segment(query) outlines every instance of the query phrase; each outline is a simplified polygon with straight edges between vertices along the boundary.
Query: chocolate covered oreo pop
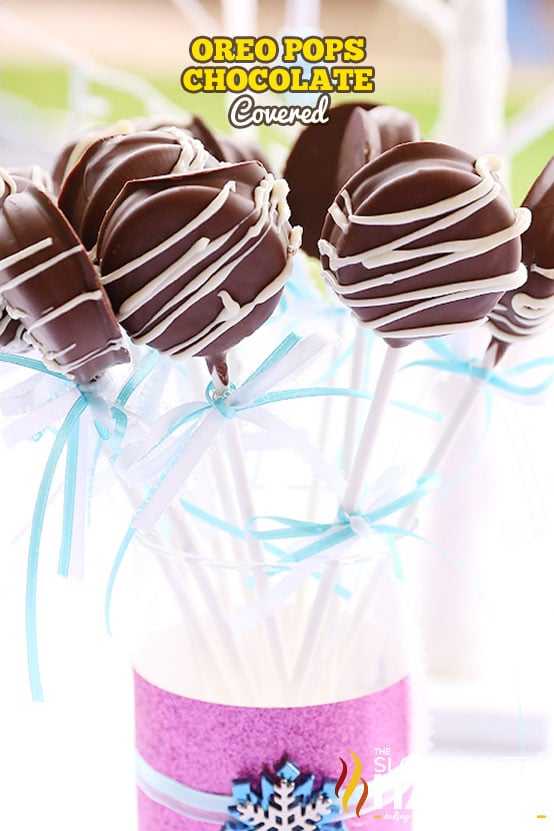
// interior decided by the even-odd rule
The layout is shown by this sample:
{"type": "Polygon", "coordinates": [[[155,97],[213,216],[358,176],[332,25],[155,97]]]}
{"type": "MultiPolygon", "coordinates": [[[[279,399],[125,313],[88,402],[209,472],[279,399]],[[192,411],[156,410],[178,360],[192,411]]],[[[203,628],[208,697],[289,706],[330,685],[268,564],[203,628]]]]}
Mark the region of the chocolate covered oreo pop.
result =
{"type": "Polygon", "coordinates": [[[35,185],[28,179],[12,177],[0,168],[0,295],[9,308],[11,317],[21,320],[26,330],[25,338],[39,350],[45,362],[56,370],[79,382],[89,382],[111,366],[129,360],[129,355],[123,344],[121,333],[92,263],[68,222],[44,189],[35,185]]]}
{"type": "Polygon", "coordinates": [[[500,359],[510,345],[526,337],[542,334],[552,323],[554,312],[554,156],[542,171],[524,200],[523,205],[532,211],[532,223],[522,237],[522,259],[527,271],[527,280],[520,288],[507,292],[491,312],[488,326],[497,345],[496,361],[500,359]]]}
{"type": "Polygon", "coordinates": [[[528,226],[530,217],[528,209],[513,210],[508,196],[497,175],[499,159],[485,156],[475,161],[468,153],[448,145],[432,142],[409,142],[389,150],[365,166],[347,182],[328,212],[320,244],[324,274],[338,297],[353,311],[361,324],[378,332],[391,346],[403,346],[418,338],[447,335],[473,324],[482,324],[503,293],[519,286],[525,281],[525,270],[521,263],[521,234],[528,226]]]}
{"type": "Polygon", "coordinates": [[[225,376],[224,354],[232,347],[259,327],[275,309],[291,268],[291,259],[299,243],[299,230],[290,228],[286,182],[276,179],[257,161],[236,164],[225,164],[193,174],[136,180],[127,183],[105,218],[99,234],[97,249],[102,279],[119,321],[135,342],[148,344],[162,352],[179,357],[197,355],[206,357],[210,366],[217,366],[221,379],[225,376]]]}
{"type": "Polygon", "coordinates": [[[65,178],[59,197],[59,206],[79,236],[87,250],[91,250],[95,245],[101,223],[108,209],[125,183],[130,180],[176,173],[183,173],[217,165],[217,160],[207,152],[202,143],[186,132],[176,127],[168,127],[159,129],[100,138],[92,142],[65,178]]]}
{"type": "Polygon", "coordinates": [[[283,176],[288,181],[291,191],[289,199],[293,221],[303,227],[302,248],[311,256],[318,257],[318,242],[327,210],[345,181],[363,165],[381,153],[399,143],[420,139],[419,126],[413,116],[399,109],[382,105],[345,103],[332,108],[328,111],[329,119],[327,123],[310,125],[301,132],[290,152],[283,176]]]}

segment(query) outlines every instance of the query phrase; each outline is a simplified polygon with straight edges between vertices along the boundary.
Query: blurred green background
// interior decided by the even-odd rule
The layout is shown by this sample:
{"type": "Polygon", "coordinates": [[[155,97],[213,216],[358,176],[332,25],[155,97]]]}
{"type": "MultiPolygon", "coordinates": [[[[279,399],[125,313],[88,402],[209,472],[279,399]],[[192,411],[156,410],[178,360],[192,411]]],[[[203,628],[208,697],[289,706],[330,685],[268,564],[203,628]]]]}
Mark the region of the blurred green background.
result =
{"type": "MultiPolygon", "coordinates": [[[[66,110],[72,93],[68,64],[55,57],[56,46],[43,50],[36,37],[54,38],[105,65],[119,67],[150,81],[168,100],[203,117],[214,130],[229,131],[224,94],[192,95],[182,91],[178,77],[188,58],[188,44],[195,31],[187,17],[179,12],[175,1],[120,0],[117,4],[87,0],[8,0],[0,6],[29,24],[30,40],[27,44],[24,30],[15,37],[0,20],[0,94],[16,95],[48,111],[66,110]]],[[[442,69],[439,46],[423,26],[414,25],[392,0],[346,0],[340,4],[324,0],[321,7],[321,27],[326,34],[367,33],[368,61],[376,67],[376,101],[407,109],[419,119],[423,136],[430,138],[439,108],[442,69]]],[[[513,63],[505,116],[509,119],[554,79],[549,43],[554,43],[552,0],[508,0],[510,43],[513,63]]],[[[511,165],[511,184],[514,203],[519,203],[548,159],[554,154],[554,128],[513,157],[511,165]]],[[[137,97],[93,82],[88,90],[102,101],[98,121],[110,121],[142,114],[145,110],[137,97]]],[[[278,34],[285,20],[286,3],[263,0],[258,4],[260,32],[278,34]]],[[[290,143],[290,134],[265,130],[260,133],[261,144],[269,142],[290,143]]],[[[198,5],[220,25],[223,5],[212,0],[198,5]]],[[[240,2],[234,5],[240,32],[240,2]]],[[[483,67],[483,83],[487,83],[488,67],[483,67]]]]}

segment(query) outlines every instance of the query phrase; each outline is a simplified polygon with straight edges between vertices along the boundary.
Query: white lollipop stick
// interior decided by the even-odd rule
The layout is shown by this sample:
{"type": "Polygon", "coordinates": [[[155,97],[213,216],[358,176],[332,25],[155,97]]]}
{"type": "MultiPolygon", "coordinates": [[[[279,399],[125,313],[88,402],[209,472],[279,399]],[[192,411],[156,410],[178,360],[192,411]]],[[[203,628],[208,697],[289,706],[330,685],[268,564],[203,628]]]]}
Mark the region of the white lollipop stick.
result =
{"type": "MultiPolygon", "coordinates": [[[[351,514],[358,508],[368,467],[378,434],[390,396],[401,355],[401,349],[388,346],[371,403],[342,502],[342,508],[347,514],[351,514]]],[[[316,594],[306,627],[304,637],[293,672],[294,688],[302,693],[311,677],[314,665],[318,658],[316,643],[319,639],[321,627],[321,621],[325,618],[335,594],[335,588],[340,572],[340,565],[335,562],[327,565],[316,594]]]]}
{"type": "MultiPolygon", "coordinates": [[[[202,691],[208,694],[208,700],[213,693],[234,694],[234,688],[228,680],[233,670],[243,679],[247,681],[251,695],[256,697],[255,682],[241,658],[240,652],[217,602],[217,596],[211,584],[209,574],[203,569],[202,564],[191,560],[190,566],[199,595],[202,599],[216,633],[218,642],[223,648],[218,650],[206,635],[200,614],[193,606],[192,599],[183,585],[183,569],[179,559],[161,556],[158,561],[172,592],[183,623],[191,628],[198,639],[198,645],[207,657],[207,664],[216,670],[218,690],[207,689],[206,681],[200,680],[202,691]]],[[[185,550],[193,557],[202,557],[202,545],[190,526],[173,506],[169,506],[166,513],[170,534],[176,547],[177,552],[185,550]]],[[[131,507],[136,511],[141,503],[141,497],[120,478],[120,483],[131,507]]],[[[165,547],[155,531],[153,536],[160,546],[160,550],[165,547]]]]}
{"type": "MultiPolygon", "coordinates": [[[[355,446],[355,439],[357,432],[359,410],[361,402],[356,398],[349,398],[347,405],[343,449],[342,468],[346,477],[351,469],[355,446]]],[[[350,382],[350,389],[355,390],[360,389],[363,379],[366,357],[368,346],[364,331],[361,326],[356,326],[353,348],[350,382]]]]}
{"type": "Polygon", "coordinates": [[[360,441],[356,453],[343,498],[342,507],[347,514],[351,514],[358,508],[369,463],[389,400],[392,388],[400,360],[402,349],[388,346],[373,397],[368,412],[360,441]]]}
{"type": "MultiPolygon", "coordinates": [[[[248,523],[255,514],[252,496],[244,459],[244,450],[239,426],[236,422],[232,422],[228,425],[227,436],[227,449],[242,523],[245,536],[245,543],[249,561],[256,565],[253,572],[257,594],[261,594],[264,590],[267,583],[266,574],[259,568],[264,560],[264,550],[261,542],[251,535],[248,529],[248,523]]],[[[264,624],[277,674],[272,679],[272,685],[279,677],[284,685],[288,678],[288,671],[282,638],[275,616],[269,616],[264,624]]]]}
{"type": "MultiPolygon", "coordinates": [[[[254,564],[254,578],[257,594],[263,593],[267,585],[267,578],[261,567],[265,558],[265,553],[261,542],[252,535],[248,528],[248,523],[255,515],[253,499],[245,463],[245,455],[240,428],[236,421],[231,421],[225,433],[227,450],[233,483],[245,538],[246,549],[250,563],[254,564]]],[[[282,637],[275,617],[269,617],[265,622],[265,628],[276,669],[275,678],[280,678],[283,685],[287,685],[288,671],[282,637]]],[[[220,378],[216,366],[211,372],[215,395],[222,395],[227,388],[220,378]]]]}
{"type": "MultiPolygon", "coordinates": [[[[460,399],[452,415],[437,444],[428,459],[422,471],[421,476],[437,473],[446,459],[463,427],[466,423],[482,390],[486,378],[474,379],[460,399]]],[[[480,366],[487,372],[493,369],[496,363],[498,344],[493,340],[486,351],[480,366]]],[[[399,522],[400,527],[410,530],[418,507],[418,502],[413,502],[406,509],[402,515],[399,522]]]]}
{"type": "MultiPolygon", "coordinates": [[[[158,561],[166,579],[169,584],[183,623],[188,624],[198,637],[198,644],[208,659],[206,664],[213,668],[218,687],[216,691],[207,689],[208,679],[200,682],[201,691],[209,693],[234,695],[234,685],[229,682],[233,671],[248,684],[249,697],[259,701],[256,681],[245,662],[227,624],[226,619],[217,601],[217,596],[209,576],[200,562],[191,561],[190,569],[195,581],[195,587],[209,617],[221,648],[217,650],[205,635],[201,614],[194,606],[193,599],[183,585],[183,569],[178,559],[160,557],[158,561]]],[[[170,535],[177,551],[185,551],[193,557],[199,560],[203,558],[203,546],[200,537],[173,504],[166,509],[166,517],[170,535]]],[[[120,477],[119,482],[134,513],[139,510],[143,497],[140,489],[132,488],[120,477]]],[[[101,449],[110,462],[110,450],[104,442],[101,449]]],[[[158,538],[159,546],[163,546],[162,540],[158,538]]],[[[157,540],[158,534],[154,533],[153,537],[157,540]]]]}

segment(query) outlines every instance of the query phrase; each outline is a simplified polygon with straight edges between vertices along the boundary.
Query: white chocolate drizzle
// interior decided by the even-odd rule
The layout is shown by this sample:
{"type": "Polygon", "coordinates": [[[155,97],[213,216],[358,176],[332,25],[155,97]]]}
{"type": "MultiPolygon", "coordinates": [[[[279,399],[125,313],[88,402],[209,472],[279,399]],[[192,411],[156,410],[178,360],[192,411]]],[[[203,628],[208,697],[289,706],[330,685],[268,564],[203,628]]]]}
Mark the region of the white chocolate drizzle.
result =
{"type": "Polygon", "coordinates": [[[163,132],[172,134],[182,148],[179,158],[170,173],[179,174],[198,171],[203,169],[210,165],[211,161],[215,166],[216,162],[201,142],[177,127],[166,127],[163,132]]]}
{"type": "Polygon", "coordinates": [[[27,327],[29,333],[34,334],[37,329],[49,324],[58,318],[68,313],[83,303],[93,301],[97,302],[102,300],[103,294],[100,289],[95,291],[83,292],[55,308],[50,310],[39,317],[27,327]]]}
{"type": "Polygon", "coordinates": [[[236,319],[240,313],[240,304],[233,299],[227,291],[223,290],[223,291],[218,292],[218,296],[221,300],[223,305],[223,310],[220,314],[220,318],[230,320],[236,319]]]}
{"type": "Polygon", "coordinates": [[[486,317],[460,322],[401,328],[401,320],[441,305],[489,294],[502,294],[523,284],[526,273],[523,265],[513,272],[443,285],[418,288],[401,288],[403,282],[434,271],[486,253],[517,237],[529,227],[531,215],[527,208],[517,208],[511,225],[494,233],[470,239],[451,239],[425,246],[425,238],[456,225],[492,203],[501,191],[501,185],[491,174],[500,167],[497,157],[485,156],[476,161],[475,168],[481,179],[476,185],[449,198],[418,208],[371,216],[359,216],[353,213],[351,197],[346,188],[341,192],[328,212],[343,234],[353,225],[401,227],[412,222],[426,222],[423,227],[369,250],[346,256],[338,256],[336,247],[326,239],[319,240],[319,252],[328,258],[329,266],[323,273],[326,280],[342,302],[352,309],[388,306],[389,312],[368,322],[360,321],[361,325],[375,330],[400,323],[400,327],[384,332],[387,338],[400,339],[451,334],[470,325],[484,324],[486,317]],[[369,272],[374,269],[420,260],[424,261],[407,268],[358,281],[350,285],[340,285],[336,275],[341,269],[351,265],[360,265],[369,272]],[[399,284],[396,294],[362,299],[349,297],[363,291],[399,284]],[[406,247],[418,241],[424,243],[418,247],[406,247]]]}
{"type": "Polygon", "coordinates": [[[0,198],[15,193],[17,189],[17,185],[12,177],[4,168],[0,167],[0,198]]]}
{"type": "MultiPolygon", "coordinates": [[[[140,344],[153,342],[171,328],[182,315],[209,295],[217,294],[221,301],[221,310],[204,330],[189,338],[183,335],[173,347],[163,350],[168,354],[183,357],[208,351],[211,344],[251,313],[257,305],[264,303],[280,292],[284,286],[292,268],[292,256],[296,253],[299,243],[299,229],[292,229],[285,241],[286,261],[284,268],[263,288],[253,300],[241,306],[224,287],[227,278],[264,240],[268,233],[282,230],[288,216],[286,201],[287,185],[267,173],[254,190],[253,209],[228,231],[217,237],[202,236],[174,260],[171,264],[123,302],[118,313],[119,322],[124,321],[150,303],[161,290],[180,280],[182,276],[209,258],[211,262],[150,317],[147,324],[132,334],[133,341],[140,344]],[[240,230],[239,239],[229,246],[230,239],[236,236],[240,230]]],[[[101,278],[104,284],[108,286],[151,261],[160,253],[183,241],[194,231],[209,223],[236,189],[236,182],[228,181],[205,208],[179,230],[147,252],[101,278]]]]}
{"type": "Polygon", "coordinates": [[[550,280],[554,280],[554,268],[542,268],[536,264],[532,264],[529,271],[533,271],[550,280]]]}
{"type": "Polygon", "coordinates": [[[488,327],[497,339],[509,343],[514,343],[522,337],[527,337],[541,334],[551,326],[554,313],[554,296],[539,298],[533,297],[524,292],[517,292],[511,297],[503,299],[490,314],[488,327]]]}
{"type": "Polygon", "coordinates": [[[114,124],[91,130],[86,131],[74,145],[70,153],[65,166],[62,178],[62,184],[65,179],[91,146],[101,139],[132,134],[136,131],[135,125],[131,121],[122,119],[114,124]]]}
{"type": "Polygon", "coordinates": [[[53,192],[53,185],[52,178],[49,172],[43,169],[38,164],[32,164],[30,167],[30,181],[37,187],[48,192],[53,192]]]}
{"type": "Polygon", "coordinates": [[[57,307],[45,310],[38,318],[31,319],[29,314],[11,303],[10,293],[49,271],[65,260],[84,252],[80,244],[46,258],[37,265],[25,269],[24,264],[27,259],[52,247],[54,242],[52,237],[47,237],[0,259],[0,270],[17,266],[22,266],[24,270],[14,276],[0,287],[5,306],[11,319],[22,319],[23,340],[39,350],[46,366],[54,370],[62,372],[71,379],[79,369],[90,361],[112,352],[117,352],[123,348],[122,339],[118,338],[109,341],[72,360],[67,360],[66,356],[78,349],[78,344],[71,343],[56,351],[47,350],[40,334],[40,330],[68,314],[84,303],[91,302],[103,304],[106,300],[104,292],[101,288],[82,291],[57,307]]]}
{"type": "Polygon", "coordinates": [[[75,247],[59,253],[18,275],[3,285],[1,289],[3,293],[7,292],[20,287],[24,283],[36,277],[45,271],[82,250],[80,246],[75,247]]]}
{"type": "MultiPolygon", "coordinates": [[[[17,251],[12,254],[0,259],[0,269],[8,268],[36,253],[37,253],[53,244],[53,240],[50,236],[35,243],[25,247],[17,251]]],[[[5,290],[5,286],[3,286],[1,290],[5,290]]]]}

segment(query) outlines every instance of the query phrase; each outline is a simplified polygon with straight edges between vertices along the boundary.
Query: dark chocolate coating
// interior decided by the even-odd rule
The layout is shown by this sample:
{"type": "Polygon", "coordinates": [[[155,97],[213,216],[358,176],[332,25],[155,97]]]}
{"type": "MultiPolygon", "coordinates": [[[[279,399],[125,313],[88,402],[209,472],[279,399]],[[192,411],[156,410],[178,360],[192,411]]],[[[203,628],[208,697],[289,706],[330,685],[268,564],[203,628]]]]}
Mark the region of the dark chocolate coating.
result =
{"type": "MultiPolygon", "coordinates": [[[[362,112],[370,113],[381,106],[365,102],[340,104],[328,110],[329,120],[326,124],[311,124],[301,132],[289,154],[283,176],[288,181],[291,191],[289,198],[293,223],[303,226],[303,237],[302,248],[311,256],[318,257],[318,242],[327,210],[347,178],[378,153],[383,152],[398,143],[419,138],[419,129],[415,120],[412,116],[399,110],[394,110],[395,115],[388,127],[385,119],[367,121],[360,116],[362,112]]],[[[387,113],[391,114],[392,108],[386,107],[387,113]]]]}
{"type": "Polygon", "coordinates": [[[366,110],[361,107],[355,107],[352,111],[344,129],[339,150],[338,164],[335,181],[335,195],[346,181],[363,166],[382,152],[382,147],[379,127],[377,121],[371,117],[373,112],[380,108],[376,107],[372,110],[366,110]]]}
{"type": "MultiPolygon", "coordinates": [[[[351,220],[341,229],[329,211],[321,238],[334,246],[338,257],[353,257],[352,261],[333,270],[328,255],[322,255],[323,268],[331,272],[339,286],[349,286],[384,277],[382,284],[349,294],[343,302],[361,300],[363,305],[351,308],[361,321],[369,324],[393,346],[405,346],[415,338],[428,336],[425,330],[435,326],[438,334],[447,334],[453,326],[468,324],[486,317],[506,288],[505,274],[513,275],[511,285],[517,284],[521,245],[519,236],[514,230],[512,238],[478,252],[483,237],[515,227],[515,214],[503,186],[492,200],[441,228],[431,228],[442,216],[448,220],[452,207],[436,207],[437,203],[468,191],[483,181],[475,168],[475,161],[468,153],[448,145],[432,142],[409,142],[395,147],[382,154],[359,171],[346,184],[335,202],[338,208],[347,212],[345,193],[350,197],[353,217],[374,217],[422,208],[428,216],[375,224],[357,224],[351,220]],[[418,230],[428,228],[423,237],[402,244],[390,254],[388,263],[373,265],[366,255],[374,251],[379,256],[379,248],[418,230]],[[434,261],[459,249],[458,241],[469,241],[468,252],[457,254],[454,261],[438,266],[434,261]],[[426,302],[425,298],[406,297],[407,293],[424,291],[429,300],[428,308],[415,310],[416,303],[426,302]],[[403,318],[380,326],[377,321],[387,315],[401,313],[403,318]],[[440,249],[418,255],[417,250],[438,244],[440,249]],[[474,296],[462,297],[450,292],[455,285],[457,292],[469,290],[474,296]],[[416,268],[418,273],[403,277],[400,273],[416,268]],[[496,277],[500,278],[483,287],[479,282],[496,277]],[[404,329],[412,333],[405,338],[400,335],[404,329]],[[394,332],[398,335],[387,339],[386,335],[394,332]]],[[[492,172],[493,181],[499,186],[498,176],[492,172]]]]}
{"type": "Polygon", "coordinates": [[[71,141],[62,148],[54,162],[52,174],[54,193],[58,194],[62,188],[64,180],[74,166],[79,160],[90,144],[101,138],[106,138],[117,135],[124,135],[137,131],[134,123],[129,120],[124,120],[111,124],[101,124],[92,126],[81,132],[71,141]]]}
{"type": "Polygon", "coordinates": [[[498,360],[504,353],[508,346],[519,338],[537,334],[551,324],[554,313],[554,274],[548,277],[538,269],[554,270],[554,156],[547,164],[536,180],[523,202],[523,206],[531,210],[532,220],[529,228],[522,236],[522,260],[527,269],[527,281],[519,288],[505,293],[496,307],[490,315],[493,338],[498,344],[498,360]]]}
{"type": "Polygon", "coordinates": [[[194,138],[198,139],[212,156],[220,161],[226,161],[224,152],[218,139],[206,124],[199,116],[188,113],[184,113],[182,117],[176,115],[152,116],[140,117],[132,120],[137,131],[156,130],[168,127],[177,127],[186,131],[194,138]]]}
{"type": "Polygon", "coordinates": [[[107,211],[125,183],[130,180],[170,174],[180,162],[184,144],[202,166],[215,166],[218,162],[205,151],[202,145],[192,141],[191,136],[175,127],[97,139],[85,152],[66,177],[59,196],[59,206],[72,225],[87,250],[91,250],[95,245],[101,223],[107,211]]]}
{"type": "Polygon", "coordinates": [[[210,154],[219,161],[224,160],[224,153],[214,135],[201,118],[185,112],[181,116],[176,114],[155,116],[143,116],[117,122],[113,124],[103,124],[94,126],[86,130],[65,146],[55,161],[52,177],[55,193],[59,193],[65,179],[69,174],[74,165],[78,162],[82,154],[77,151],[81,144],[84,152],[91,143],[98,139],[126,135],[139,132],[154,131],[169,127],[176,127],[187,132],[190,136],[199,140],[210,154]]]}
{"type": "Polygon", "coordinates": [[[179,176],[153,178],[128,182],[108,213],[99,233],[97,252],[103,281],[119,320],[133,339],[174,355],[201,355],[218,359],[230,348],[257,329],[271,315],[283,290],[271,291],[288,262],[290,225],[279,218],[276,208],[270,206],[258,232],[253,228],[262,215],[254,203],[256,189],[264,182],[274,182],[259,162],[246,162],[179,176]],[[202,297],[202,288],[218,269],[221,276],[202,297]],[[246,316],[235,316],[233,302],[242,308],[249,304],[254,304],[246,316]],[[225,309],[224,298],[230,303],[229,326],[221,330],[225,309]],[[129,298],[142,289],[135,309],[129,312],[129,298]],[[227,197],[216,210],[213,201],[223,197],[227,197]],[[144,255],[144,261],[133,267],[132,261],[144,255]],[[116,280],[110,279],[112,272],[123,269],[116,280]],[[174,234],[173,244],[166,243],[174,234]]]}
{"type": "Polygon", "coordinates": [[[122,335],[92,263],[68,222],[48,194],[25,179],[14,177],[13,182],[17,187],[15,193],[7,186],[0,200],[0,293],[14,316],[21,320],[33,342],[47,362],[54,363],[55,368],[80,382],[89,382],[113,364],[129,361],[129,355],[122,342],[122,335]],[[25,255],[24,249],[38,243],[41,249],[25,255]],[[7,262],[6,257],[18,257],[16,262],[7,262]],[[25,280],[17,280],[25,274],[30,274],[25,280]]]}

